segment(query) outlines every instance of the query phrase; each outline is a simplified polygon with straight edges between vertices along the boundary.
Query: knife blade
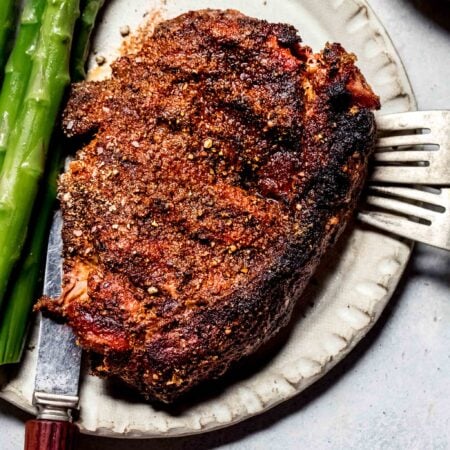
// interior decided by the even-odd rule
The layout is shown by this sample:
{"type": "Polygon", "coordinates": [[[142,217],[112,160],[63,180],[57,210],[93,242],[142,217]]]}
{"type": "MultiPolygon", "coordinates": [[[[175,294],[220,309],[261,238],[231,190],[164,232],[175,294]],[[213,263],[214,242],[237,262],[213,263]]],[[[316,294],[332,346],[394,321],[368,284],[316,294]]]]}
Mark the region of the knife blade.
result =
{"type": "MultiPolygon", "coordinates": [[[[72,331],[67,325],[58,323],[41,315],[38,348],[38,354],[33,401],[38,409],[37,419],[64,421],[72,421],[72,410],[78,407],[78,393],[81,358],[81,348],[76,345],[75,337],[72,331]]],[[[46,262],[43,295],[53,298],[59,297],[61,293],[62,273],[62,241],[61,237],[62,219],[60,211],[55,211],[49,237],[46,262]]]]}

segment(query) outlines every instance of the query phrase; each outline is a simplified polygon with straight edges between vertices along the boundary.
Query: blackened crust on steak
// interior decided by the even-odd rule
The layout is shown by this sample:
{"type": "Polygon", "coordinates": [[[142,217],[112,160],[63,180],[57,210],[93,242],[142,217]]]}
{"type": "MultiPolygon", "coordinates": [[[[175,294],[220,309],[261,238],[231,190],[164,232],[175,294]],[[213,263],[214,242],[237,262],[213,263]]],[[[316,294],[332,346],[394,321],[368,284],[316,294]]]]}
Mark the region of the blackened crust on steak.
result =
{"type": "Polygon", "coordinates": [[[316,267],[322,254],[332,245],[350,217],[363,183],[375,133],[373,110],[380,104],[354,63],[355,58],[338,44],[328,44],[319,55],[302,45],[294,27],[249,18],[235,11],[194,11],[159,25],[152,36],[142,36],[141,49],[115,61],[111,80],[74,84],[64,115],[64,133],[89,139],[61,179],[59,189],[64,221],[64,286],[59,303],[43,299],[38,307],[63,317],[73,328],[82,347],[96,354],[94,373],[119,377],[149,397],[169,402],[203,380],[220,376],[233,362],[253,352],[288,322],[295,302],[316,267]]]}

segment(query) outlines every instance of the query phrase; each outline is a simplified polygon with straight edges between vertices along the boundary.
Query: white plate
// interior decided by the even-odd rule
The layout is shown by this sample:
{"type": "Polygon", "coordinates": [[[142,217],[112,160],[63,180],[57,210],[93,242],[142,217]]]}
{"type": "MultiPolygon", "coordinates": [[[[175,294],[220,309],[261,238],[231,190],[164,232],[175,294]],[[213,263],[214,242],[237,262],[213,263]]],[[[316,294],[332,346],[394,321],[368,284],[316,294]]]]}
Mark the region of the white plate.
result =
{"type": "MultiPolygon", "coordinates": [[[[247,368],[239,377],[235,376],[209,387],[209,394],[191,401],[176,411],[156,409],[123,387],[111,384],[94,377],[84,375],[81,388],[81,411],[78,423],[83,433],[122,437],[158,437],[194,434],[232,424],[262,412],[300,392],[322,376],[348,353],[375,323],[396,286],[410,254],[409,244],[379,232],[357,225],[349,228],[334,253],[327,257],[307,291],[308,303],[314,305],[296,310],[289,328],[277,342],[277,348],[266,355],[253,371],[247,368]]],[[[384,113],[415,109],[415,101],[407,78],[398,56],[382,26],[364,1],[358,0],[135,0],[131,3],[127,0],[111,0],[108,5],[93,48],[111,61],[121,43],[120,26],[129,25],[133,31],[142,21],[143,13],[160,11],[163,18],[169,18],[191,9],[210,8],[235,8],[249,15],[275,22],[287,22],[299,29],[304,41],[318,51],[327,40],[341,42],[347,50],[355,52],[359,59],[358,64],[375,90],[381,97],[384,113]]],[[[1,397],[27,411],[34,411],[31,405],[36,355],[36,326],[23,362],[18,368],[1,371],[2,385],[1,397]]]]}

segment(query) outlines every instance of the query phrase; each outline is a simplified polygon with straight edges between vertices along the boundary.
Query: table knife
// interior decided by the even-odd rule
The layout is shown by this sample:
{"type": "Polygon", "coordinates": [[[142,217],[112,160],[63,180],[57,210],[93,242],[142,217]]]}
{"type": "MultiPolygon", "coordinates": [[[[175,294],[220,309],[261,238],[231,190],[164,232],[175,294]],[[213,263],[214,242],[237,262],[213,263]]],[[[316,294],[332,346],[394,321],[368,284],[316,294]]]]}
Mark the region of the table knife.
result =
{"type": "MultiPolygon", "coordinates": [[[[58,323],[41,315],[38,346],[38,352],[33,403],[37,408],[37,418],[26,423],[25,440],[25,450],[69,450],[74,448],[74,443],[78,433],[78,427],[72,423],[73,418],[72,413],[78,406],[78,393],[81,357],[81,349],[76,344],[75,336],[72,331],[67,325],[58,323]]],[[[62,221],[61,214],[58,210],[54,215],[49,237],[46,262],[43,295],[57,299],[61,293],[62,271],[62,241],[61,237],[62,221]]]]}

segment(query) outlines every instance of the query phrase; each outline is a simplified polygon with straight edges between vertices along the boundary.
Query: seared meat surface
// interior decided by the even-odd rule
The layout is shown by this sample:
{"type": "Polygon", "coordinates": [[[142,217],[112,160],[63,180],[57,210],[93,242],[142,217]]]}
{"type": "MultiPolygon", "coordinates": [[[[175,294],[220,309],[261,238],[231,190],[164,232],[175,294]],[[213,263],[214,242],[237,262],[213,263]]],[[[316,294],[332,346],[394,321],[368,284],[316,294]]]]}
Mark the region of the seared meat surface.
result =
{"type": "Polygon", "coordinates": [[[117,376],[150,398],[170,402],[201,381],[219,376],[235,361],[251,353],[286,324],[296,301],[326,249],[334,242],[351,215],[363,183],[375,133],[372,110],[380,103],[354,64],[355,58],[338,44],[328,44],[319,55],[302,45],[294,27],[249,18],[235,11],[193,11],[159,25],[152,36],[142,36],[139,49],[114,61],[111,80],[74,84],[63,120],[65,135],[83,137],[86,143],[61,179],[59,189],[63,214],[64,268],[63,293],[58,301],[43,298],[38,307],[65,319],[74,330],[82,347],[95,355],[93,371],[100,376],[117,376]]]}

